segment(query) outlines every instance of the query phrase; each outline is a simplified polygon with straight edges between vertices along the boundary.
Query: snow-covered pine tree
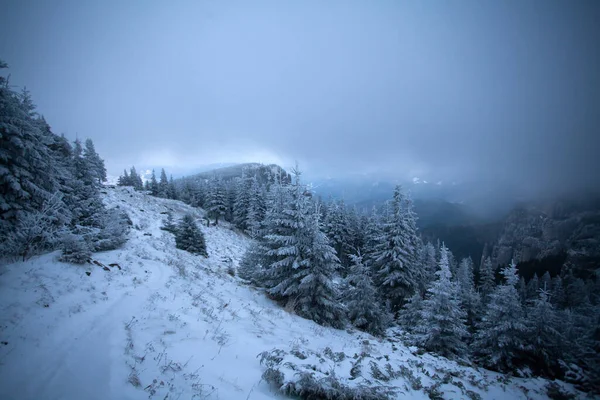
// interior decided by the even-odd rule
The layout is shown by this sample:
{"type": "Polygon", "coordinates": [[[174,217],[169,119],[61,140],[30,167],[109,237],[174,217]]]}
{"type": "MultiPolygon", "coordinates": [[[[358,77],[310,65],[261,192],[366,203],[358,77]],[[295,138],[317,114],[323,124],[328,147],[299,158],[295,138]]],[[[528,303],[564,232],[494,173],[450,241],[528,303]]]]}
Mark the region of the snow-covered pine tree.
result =
{"type": "Polygon", "coordinates": [[[551,302],[558,308],[563,308],[566,302],[565,298],[565,294],[563,285],[563,281],[559,274],[552,279],[551,294],[551,302]]]}
{"type": "Polygon", "coordinates": [[[495,271],[492,264],[491,258],[487,257],[484,262],[480,269],[479,283],[478,287],[481,298],[483,304],[487,304],[492,293],[495,287],[495,271]]]}
{"type": "Polygon", "coordinates": [[[563,281],[564,285],[565,299],[565,307],[576,309],[583,307],[588,307],[591,303],[587,292],[585,283],[582,279],[575,276],[572,271],[569,271],[564,277],[563,281]]]}
{"type": "Polygon", "coordinates": [[[421,319],[416,328],[417,343],[427,350],[449,358],[462,357],[468,352],[464,341],[469,335],[465,326],[466,313],[461,307],[459,295],[459,287],[451,278],[448,256],[448,249],[442,244],[440,255],[439,268],[436,272],[437,279],[430,286],[422,306],[421,319]]]}
{"type": "Polygon", "coordinates": [[[73,195],[75,182],[72,173],[73,150],[70,143],[63,135],[59,136],[52,133],[49,126],[44,121],[45,129],[51,140],[49,147],[49,152],[52,159],[51,163],[53,168],[53,172],[56,176],[57,186],[57,190],[61,192],[64,206],[59,214],[62,218],[61,225],[70,225],[73,217],[71,210],[77,206],[73,195]]]}
{"type": "Polygon", "coordinates": [[[44,202],[39,210],[24,212],[26,211],[19,211],[17,218],[15,229],[7,232],[7,234],[2,233],[0,236],[2,243],[1,249],[4,255],[8,255],[19,256],[23,261],[42,250],[48,250],[53,248],[64,234],[61,214],[65,206],[62,200],[62,193],[57,192],[44,202]]]}
{"type": "MultiPolygon", "coordinates": [[[[48,139],[40,129],[40,125],[36,122],[33,103],[13,92],[3,78],[0,88],[0,231],[8,231],[13,228],[19,213],[39,210],[42,205],[57,189],[52,166],[48,164],[52,159],[49,154],[47,145],[48,139]]],[[[1,63],[0,68],[6,68],[6,63],[1,63]]]]}
{"type": "Polygon", "coordinates": [[[266,250],[259,241],[253,241],[248,248],[240,261],[237,272],[239,277],[255,285],[261,285],[263,281],[262,273],[264,273],[265,257],[265,252],[266,250]]]}
{"type": "Polygon", "coordinates": [[[73,202],[71,210],[73,217],[72,225],[77,226],[93,226],[95,223],[95,218],[104,211],[104,206],[100,198],[98,189],[99,183],[97,176],[93,170],[94,166],[88,163],[88,161],[83,155],[83,149],[80,141],[76,138],[73,148],[72,173],[74,178],[72,188],[73,202]]]}
{"type": "Polygon", "coordinates": [[[169,196],[169,182],[165,171],[164,168],[161,168],[160,181],[159,179],[158,186],[158,196],[164,198],[168,198],[169,196]]]}
{"type": "Polygon", "coordinates": [[[328,206],[328,211],[324,221],[324,230],[336,252],[343,268],[347,268],[350,263],[349,255],[352,251],[352,239],[349,231],[345,205],[344,205],[343,201],[332,201],[328,206]]]}
{"type": "Polygon", "coordinates": [[[539,296],[539,278],[536,272],[533,277],[527,282],[526,289],[526,294],[527,300],[534,300],[538,298],[539,296]]]}
{"type": "Polygon", "coordinates": [[[479,295],[475,289],[474,282],[473,263],[472,259],[470,257],[462,259],[458,267],[456,280],[459,290],[459,296],[461,305],[467,316],[466,322],[469,327],[474,327],[475,323],[480,307],[480,299],[479,295]]]}
{"type": "Polygon", "coordinates": [[[527,285],[524,277],[522,276],[521,276],[517,285],[517,291],[518,291],[521,302],[524,306],[527,304],[528,297],[527,296],[527,285]]]}
{"type": "Polygon", "coordinates": [[[255,238],[259,236],[262,223],[266,214],[266,207],[264,190],[258,182],[257,178],[254,176],[251,183],[249,197],[249,207],[247,217],[247,228],[246,232],[252,237],[255,238]]]}
{"type": "Polygon", "coordinates": [[[408,300],[403,306],[399,313],[398,318],[400,324],[405,331],[414,334],[416,329],[419,325],[422,319],[423,306],[424,302],[423,294],[417,290],[408,300]]]}
{"type": "Polygon", "coordinates": [[[421,279],[419,280],[418,287],[421,298],[423,298],[431,282],[435,279],[435,275],[438,265],[435,246],[430,242],[428,242],[420,246],[418,254],[419,263],[421,270],[421,279]]]}
{"type": "Polygon", "coordinates": [[[167,192],[167,198],[176,200],[179,199],[177,187],[173,179],[173,177],[171,174],[169,181],[167,192]]]}
{"type": "Polygon", "coordinates": [[[349,254],[357,249],[364,249],[364,232],[358,212],[355,206],[346,208],[347,211],[346,215],[348,235],[348,240],[349,242],[346,246],[346,250],[349,254]],[[354,249],[353,251],[350,249],[354,249]]]}
{"type": "Polygon", "coordinates": [[[122,176],[119,176],[117,185],[122,186],[133,186],[131,180],[131,179],[126,169],[125,168],[124,173],[122,176]]]}
{"type": "Polygon", "coordinates": [[[87,164],[91,174],[96,181],[97,184],[99,185],[107,180],[107,173],[104,161],[99,155],[96,151],[92,139],[88,138],[85,141],[85,147],[83,156],[87,164]]]}
{"type": "Polygon", "coordinates": [[[234,189],[235,191],[235,197],[233,207],[233,221],[236,227],[244,231],[248,231],[248,214],[250,207],[250,192],[253,178],[246,174],[242,177],[238,178],[234,181],[235,185],[234,189]]]}
{"type": "Polygon", "coordinates": [[[530,350],[525,340],[528,330],[518,292],[516,287],[519,280],[515,261],[500,271],[505,281],[495,288],[491,294],[481,321],[477,327],[477,331],[474,337],[473,347],[476,357],[484,367],[501,371],[514,371],[526,353],[530,350]]]}
{"type": "Polygon", "coordinates": [[[266,206],[265,217],[262,223],[256,226],[254,233],[255,245],[251,245],[244,255],[238,272],[241,278],[250,281],[256,285],[261,286],[266,288],[275,281],[271,279],[271,267],[274,262],[281,260],[281,257],[274,254],[268,255],[269,250],[274,250],[279,246],[278,242],[270,239],[269,235],[287,235],[291,232],[289,227],[280,225],[280,221],[284,208],[289,200],[286,196],[290,193],[278,183],[271,185],[265,201],[266,206]]]}
{"type": "Polygon", "coordinates": [[[264,273],[261,277],[270,295],[279,300],[286,302],[288,307],[302,316],[313,320],[320,324],[341,327],[343,323],[344,313],[337,300],[338,296],[336,288],[333,283],[333,277],[339,266],[339,261],[325,234],[321,230],[318,214],[318,210],[312,210],[310,196],[304,185],[300,183],[300,171],[294,169],[294,184],[286,186],[273,184],[270,192],[268,209],[261,241],[266,250],[264,273]]]}
{"type": "Polygon", "coordinates": [[[119,236],[123,229],[113,229],[113,221],[119,224],[121,219],[107,212],[100,198],[98,189],[106,175],[103,161],[96,152],[92,140],[86,140],[85,151],[78,139],[73,149],[65,138],[53,134],[49,125],[36,111],[29,92],[25,90],[19,96],[9,89],[4,78],[0,78],[0,152],[0,231],[3,237],[0,241],[3,245],[0,251],[6,255],[18,254],[26,258],[37,250],[49,250],[61,242],[66,243],[62,238],[68,234],[68,229],[79,236],[78,243],[92,244],[86,251],[116,243],[125,235],[119,236]],[[7,234],[9,240],[3,240],[7,234]]]}
{"type": "Polygon", "coordinates": [[[91,247],[93,251],[105,251],[117,249],[127,241],[127,235],[129,228],[132,223],[128,215],[123,211],[117,208],[105,210],[101,210],[94,219],[95,232],[90,241],[91,247]]]}
{"type": "Polygon", "coordinates": [[[175,237],[176,243],[176,247],[191,253],[201,255],[208,257],[204,236],[202,232],[195,222],[194,217],[190,214],[186,214],[177,226],[175,237]]]}
{"type": "MultiPolygon", "coordinates": [[[[338,300],[340,295],[333,281],[334,276],[340,268],[340,264],[335,252],[328,239],[321,229],[318,209],[309,214],[305,225],[308,245],[307,263],[301,263],[301,267],[297,269],[294,278],[299,280],[296,293],[290,290],[289,294],[295,298],[296,308],[299,315],[312,320],[322,325],[343,328],[345,321],[344,311],[338,300]]],[[[291,284],[288,288],[293,289],[295,285],[291,284]]]]}
{"type": "Polygon", "coordinates": [[[75,264],[85,264],[90,260],[92,252],[89,245],[86,241],[83,236],[74,234],[67,234],[62,238],[61,249],[61,255],[58,259],[63,262],[75,264]]]}
{"type": "Polygon", "coordinates": [[[224,184],[226,203],[226,209],[224,219],[229,222],[233,222],[233,216],[234,206],[236,194],[236,185],[234,184],[234,180],[230,180],[226,182],[223,182],[224,184]]]}
{"type": "Polygon", "coordinates": [[[130,174],[129,175],[131,186],[132,186],[137,190],[142,190],[143,188],[143,182],[140,175],[136,172],[135,166],[132,166],[130,170],[130,174]]]}
{"type": "MultiPolygon", "coordinates": [[[[363,256],[363,261],[365,265],[371,269],[374,274],[374,278],[377,278],[376,274],[377,274],[376,260],[377,254],[377,247],[379,244],[383,233],[382,231],[383,219],[381,214],[377,208],[373,207],[369,215],[363,216],[363,220],[364,232],[363,247],[360,248],[363,256]]],[[[374,280],[377,285],[377,279],[374,279],[374,280]]]]}
{"type": "Polygon", "coordinates": [[[558,329],[560,322],[556,313],[554,307],[550,301],[550,294],[549,290],[539,289],[537,298],[533,300],[527,308],[527,322],[529,329],[528,339],[532,354],[535,360],[533,364],[538,368],[543,368],[542,373],[547,376],[551,376],[555,374],[559,367],[558,360],[563,358],[562,352],[563,348],[562,343],[564,339],[558,329]]]}
{"type": "Polygon", "coordinates": [[[349,321],[357,328],[375,335],[382,335],[391,322],[391,317],[382,305],[372,279],[370,270],[363,262],[362,257],[359,253],[358,255],[350,255],[351,263],[348,275],[346,279],[346,291],[343,297],[347,310],[349,321]]]}
{"type": "Polygon", "coordinates": [[[151,195],[156,196],[158,196],[159,192],[158,182],[156,176],[155,171],[153,168],[150,180],[146,182],[147,186],[146,190],[149,190],[151,195]]]}
{"type": "Polygon", "coordinates": [[[550,274],[547,270],[543,275],[540,281],[539,285],[540,289],[547,290],[549,296],[552,285],[552,279],[550,274]]]}
{"type": "Polygon", "coordinates": [[[417,251],[419,247],[419,240],[416,230],[415,216],[400,186],[395,186],[394,197],[389,206],[389,212],[382,228],[382,234],[374,253],[375,265],[378,273],[377,280],[378,286],[384,297],[390,304],[393,311],[399,310],[405,300],[413,294],[416,289],[420,272],[417,261],[417,251]]]}
{"type": "Polygon", "coordinates": [[[210,195],[210,182],[208,183],[204,181],[195,181],[191,179],[186,179],[184,187],[184,192],[186,192],[187,197],[183,197],[187,203],[194,207],[208,208],[208,202],[210,195]]]}
{"type": "Polygon", "coordinates": [[[277,299],[288,300],[295,299],[292,295],[296,293],[300,281],[296,275],[298,270],[306,268],[309,262],[307,256],[310,249],[310,244],[307,232],[307,223],[309,207],[308,199],[300,182],[300,173],[296,170],[294,184],[289,186],[273,185],[269,206],[263,239],[267,251],[268,263],[266,270],[268,292],[277,299]]]}
{"type": "Polygon", "coordinates": [[[207,210],[211,218],[215,218],[215,225],[218,225],[219,219],[225,217],[227,210],[227,194],[224,186],[222,181],[215,176],[209,181],[207,204],[206,203],[207,210]]]}

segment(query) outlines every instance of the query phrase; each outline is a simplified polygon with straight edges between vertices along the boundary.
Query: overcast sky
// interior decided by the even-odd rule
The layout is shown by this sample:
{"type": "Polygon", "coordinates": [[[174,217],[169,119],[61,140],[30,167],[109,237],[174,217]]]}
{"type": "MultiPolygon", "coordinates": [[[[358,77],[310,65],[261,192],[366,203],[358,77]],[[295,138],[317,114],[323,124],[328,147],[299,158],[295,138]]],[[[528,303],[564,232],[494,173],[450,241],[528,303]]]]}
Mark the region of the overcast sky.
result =
{"type": "Polygon", "coordinates": [[[538,189],[600,185],[600,1],[587,1],[307,1],[53,1],[2,1],[0,9],[0,57],[10,64],[11,84],[27,87],[55,132],[92,138],[113,175],[132,164],[140,166],[190,167],[217,162],[277,162],[288,168],[296,160],[312,175],[383,171],[401,177],[418,176],[435,180],[512,179],[538,189]]]}

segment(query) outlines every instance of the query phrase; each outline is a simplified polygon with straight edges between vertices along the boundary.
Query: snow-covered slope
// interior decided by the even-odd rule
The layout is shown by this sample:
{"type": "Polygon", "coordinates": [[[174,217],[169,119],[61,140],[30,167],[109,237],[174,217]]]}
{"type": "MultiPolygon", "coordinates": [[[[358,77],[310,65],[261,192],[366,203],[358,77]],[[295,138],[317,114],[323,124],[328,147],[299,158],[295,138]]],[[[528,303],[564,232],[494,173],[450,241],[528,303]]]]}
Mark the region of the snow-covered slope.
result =
{"type": "MultiPolygon", "coordinates": [[[[58,253],[51,253],[22,262],[0,267],[0,399],[260,399],[283,398],[261,377],[267,366],[280,372],[284,383],[295,382],[302,371],[310,371],[316,380],[326,381],[334,375],[347,387],[378,385],[392,389],[397,397],[424,398],[439,394],[446,398],[488,398],[493,399],[546,398],[547,381],[540,379],[509,379],[491,372],[469,368],[429,355],[418,356],[396,340],[379,340],[360,332],[328,329],[289,313],[269,300],[258,290],[247,286],[231,274],[248,244],[248,239],[235,232],[227,224],[203,229],[210,258],[195,256],[176,249],[173,236],[159,229],[165,212],[172,211],[176,217],[192,211],[201,225],[202,212],[176,201],[153,198],[124,188],[106,190],[105,201],[109,207],[119,206],[130,215],[133,225],[128,243],[122,249],[93,255],[96,264],[78,266],[57,262],[58,253]],[[270,356],[261,366],[259,354],[275,350],[270,356]]],[[[559,383],[563,391],[574,391],[569,385],[559,383]]]]}

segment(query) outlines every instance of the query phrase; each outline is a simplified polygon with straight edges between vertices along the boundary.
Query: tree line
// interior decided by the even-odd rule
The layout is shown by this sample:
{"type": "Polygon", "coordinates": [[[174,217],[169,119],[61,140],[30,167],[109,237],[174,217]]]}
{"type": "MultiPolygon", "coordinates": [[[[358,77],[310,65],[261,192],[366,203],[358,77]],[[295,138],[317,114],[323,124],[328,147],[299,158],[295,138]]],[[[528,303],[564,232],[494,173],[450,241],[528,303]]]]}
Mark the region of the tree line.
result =
{"type": "Polygon", "coordinates": [[[399,185],[388,202],[366,214],[337,200],[324,201],[314,196],[309,186],[302,183],[300,171],[294,170],[292,181],[276,176],[262,182],[250,171],[235,179],[223,180],[216,175],[209,179],[179,179],[175,181],[175,196],[194,206],[204,208],[215,223],[223,219],[255,239],[238,267],[238,275],[248,282],[265,290],[266,294],[297,314],[323,325],[341,328],[349,324],[376,335],[383,335],[390,326],[400,326],[405,333],[404,340],[427,351],[502,372],[542,375],[567,379],[587,387],[597,386],[600,368],[597,355],[600,348],[600,280],[577,278],[566,265],[558,275],[535,276],[527,281],[519,275],[517,264],[493,265],[489,257],[477,266],[469,257],[458,260],[443,243],[423,242],[416,226],[417,217],[410,198],[399,185]]]}
{"type": "MultiPolygon", "coordinates": [[[[100,193],[102,182],[106,180],[106,171],[104,162],[98,154],[91,139],[86,139],[83,144],[78,138],[71,144],[65,137],[54,134],[44,117],[37,112],[30,93],[24,88],[20,93],[12,89],[7,78],[0,76],[0,253],[6,258],[19,258],[24,260],[43,251],[61,249],[63,261],[85,263],[93,252],[117,248],[125,242],[130,221],[126,215],[117,209],[107,209],[101,200],[100,193]]],[[[0,60],[0,69],[8,68],[7,64],[0,60]]]]}

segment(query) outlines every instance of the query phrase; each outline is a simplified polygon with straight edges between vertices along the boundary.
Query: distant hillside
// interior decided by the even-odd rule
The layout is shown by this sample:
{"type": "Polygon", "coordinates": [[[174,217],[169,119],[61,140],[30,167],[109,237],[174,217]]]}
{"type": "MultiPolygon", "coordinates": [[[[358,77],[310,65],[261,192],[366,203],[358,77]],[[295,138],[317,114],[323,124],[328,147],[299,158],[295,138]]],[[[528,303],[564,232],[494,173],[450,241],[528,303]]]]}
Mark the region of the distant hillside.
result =
{"type": "Polygon", "coordinates": [[[251,174],[257,176],[259,182],[264,183],[273,179],[273,177],[281,176],[284,182],[291,182],[291,176],[281,167],[275,164],[266,165],[258,163],[244,163],[225,167],[208,170],[194,175],[188,178],[195,179],[210,179],[215,176],[220,179],[227,181],[235,178],[244,176],[244,174],[251,174]]]}

